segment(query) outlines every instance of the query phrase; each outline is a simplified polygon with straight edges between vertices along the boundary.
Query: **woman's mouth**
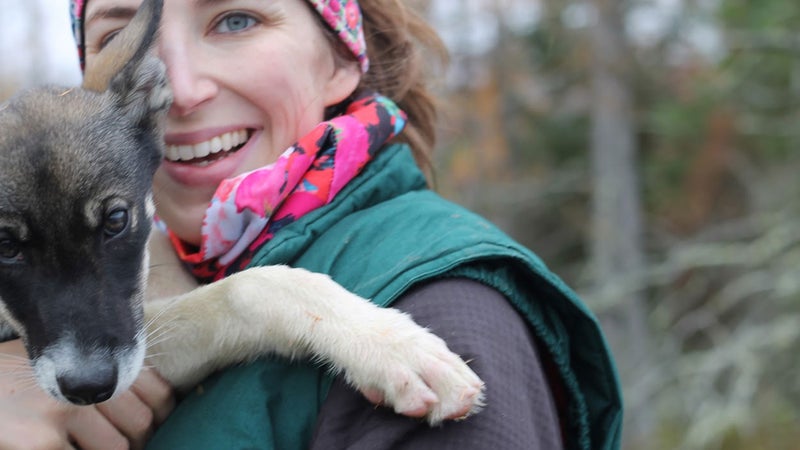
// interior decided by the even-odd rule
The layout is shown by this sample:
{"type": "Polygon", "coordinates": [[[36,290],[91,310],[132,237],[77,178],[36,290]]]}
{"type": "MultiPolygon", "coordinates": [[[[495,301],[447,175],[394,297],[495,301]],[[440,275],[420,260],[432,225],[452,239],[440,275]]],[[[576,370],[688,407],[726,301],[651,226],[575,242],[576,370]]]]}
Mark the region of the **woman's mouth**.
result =
{"type": "Polygon", "coordinates": [[[242,148],[249,139],[252,133],[250,130],[244,129],[225,133],[208,140],[195,144],[187,145],[165,145],[165,159],[172,162],[177,162],[198,165],[208,165],[220,159],[224,158],[242,148]]]}

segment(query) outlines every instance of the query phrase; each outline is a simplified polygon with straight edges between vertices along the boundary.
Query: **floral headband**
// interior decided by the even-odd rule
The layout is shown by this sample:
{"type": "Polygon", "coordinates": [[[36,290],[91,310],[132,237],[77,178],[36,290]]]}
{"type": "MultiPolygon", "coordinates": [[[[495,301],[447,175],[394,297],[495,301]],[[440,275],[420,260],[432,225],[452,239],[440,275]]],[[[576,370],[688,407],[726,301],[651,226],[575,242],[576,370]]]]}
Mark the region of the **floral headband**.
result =
{"type": "MultiPolygon", "coordinates": [[[[366,44],[363,31],[362,16],[357,0],[307,0],[359,61],[362,72],[366,73],[369,67],[366,44]]],[[[77,42],[81,68],[84,64],[84,44],[83,40],[84,34],[83,25],[85,0],[70,0],[70,11],[73,33],[77,42]]]]}

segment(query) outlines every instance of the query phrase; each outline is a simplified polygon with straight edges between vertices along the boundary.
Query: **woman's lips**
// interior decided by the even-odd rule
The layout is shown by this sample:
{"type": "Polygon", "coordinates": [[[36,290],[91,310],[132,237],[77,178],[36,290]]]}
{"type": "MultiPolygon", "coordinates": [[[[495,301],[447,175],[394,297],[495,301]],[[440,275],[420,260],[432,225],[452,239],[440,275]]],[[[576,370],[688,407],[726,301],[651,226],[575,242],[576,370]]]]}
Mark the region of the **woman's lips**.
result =
{"type": "Polygon", "coordinates": [[[225,179],[236,175],[242,160],[258,139],[260,132],[251,128],[239,128],[231,130],[221,130],[215,133],[210,132],[176,135],[166,135],[165,140],[165,157],[161,165],[161,170],[165,171],[168,176],[180,184],[192,187],[197,186],[216,186],[225,179]]]}
{"type": "Polygon", "coordinates": [[[200,164],[207,163],[222,157],[229,152],[234,152],[246,143],[250,136],[250,132],[246,129],[241,129],[224,133],[198,143],[174,144],[165,146],[165,159],[174,162],[183,161],[181,162],[200,164]]]}

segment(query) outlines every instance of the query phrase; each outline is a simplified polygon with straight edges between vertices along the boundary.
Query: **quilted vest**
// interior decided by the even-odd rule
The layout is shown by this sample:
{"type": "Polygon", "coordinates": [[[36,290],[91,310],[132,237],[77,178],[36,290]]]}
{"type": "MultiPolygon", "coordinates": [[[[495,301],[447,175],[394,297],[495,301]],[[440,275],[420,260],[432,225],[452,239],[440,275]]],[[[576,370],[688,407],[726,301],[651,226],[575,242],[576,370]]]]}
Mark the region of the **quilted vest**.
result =
{"type": "MultiPolygon", "coordinates": [[[[533,254],[481,217],[447,201],[426,188],[425,181],[406,146],[397,144],[386,147],[331,203],[280,230],[257,254],[251,265],[285,264],[327,274],[347,289],[382,306],[389,306],[413,285],[433,278],[458,276],[472,278],[497,289],[504,294],[531,326],[546,355],[548,374],[559,388],[560,415],[569,448],[616,449],[621,446],[622,400],[615,366],[596,319],[576,295],[533,254]]],[[[312,363],[265,358],[249,364],[230,368],[209,377],[187,396],[157,432],[147,448],[166,449],[217,449],[221,448],[306,449],[312,435],[318,411],[330,387],[331,376],[312,363]]]]}

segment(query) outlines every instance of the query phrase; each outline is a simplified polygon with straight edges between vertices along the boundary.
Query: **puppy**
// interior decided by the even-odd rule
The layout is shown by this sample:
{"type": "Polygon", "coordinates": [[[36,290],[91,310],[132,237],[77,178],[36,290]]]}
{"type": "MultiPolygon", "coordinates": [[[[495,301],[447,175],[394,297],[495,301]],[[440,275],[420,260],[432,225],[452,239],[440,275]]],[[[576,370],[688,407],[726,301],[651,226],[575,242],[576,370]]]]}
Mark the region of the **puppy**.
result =
{"type": "Polygon", "coordinates": [[[133,20],[94,60],[81,88],[44,87],[25,91],[0,106],[0,336],[18,335],[23,340],[39,385],[56,398],[77,404],[99,403],[130,387],[146,361],[178,389],[186,389],[216,369],[271,353],[293,358],[312,357],[327,362],[334,371],[344,370],[347,381],[373,399],[381,399],[400,413],[423,415],[432,424],[478,411],[482,403],[483,383],[458,356],[449,351],[444,342],[398,311],[380,308],[348,292],[326,276],[281,266],[253,268],[171,298],[144,302],[150,264],[147,246],[154,210],[150,183],[163,155],[163,120],[172,100],[163,64],[149,50],[157,33],[162,0],[146,0],[133,20]],[[157,336],[148,345],[146,337],[157,336]]]}

